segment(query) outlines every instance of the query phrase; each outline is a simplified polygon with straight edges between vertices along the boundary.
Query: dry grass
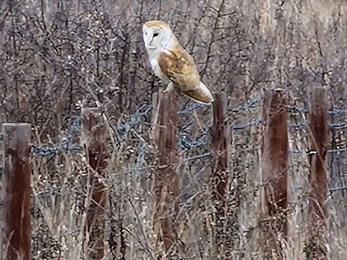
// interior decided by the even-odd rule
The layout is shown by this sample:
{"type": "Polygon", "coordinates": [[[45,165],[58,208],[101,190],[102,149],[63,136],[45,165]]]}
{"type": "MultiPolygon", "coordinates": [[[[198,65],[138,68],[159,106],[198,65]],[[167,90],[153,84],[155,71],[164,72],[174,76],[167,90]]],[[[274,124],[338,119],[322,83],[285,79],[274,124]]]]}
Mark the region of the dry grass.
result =
{"type": "MultiPolygon", "coordinates": [[[[33,140],[39,144],[51,146],[61,141],[67,134],[74,119],[80,115],[81,107],[101,105],[105,111],[109,142],[110,162],[107,170],[108,178],[102,180],[108,188],[109,197],[106,210],[107,226],[106,246],[108,259],[155,259],[155,224],[152,220],[154,197],[152,190],[154,169],[157,154],[150,138],[152,117],[151,113],[137,117],[129,117],[144,105],[151,105],[152,94],[157,92],[160,82],[151,73],[141,36],[141,24],[146,20],[159,18],[169,22],[178,36],[181,43],[193,54],[204,81],[214,92],[228,93],[228,119],[231,124],[230,167],[231,187],[228,195],[227,257],[222,259],[265,259],[261,241],[263,221],[261,211],[260,147],[262,128],[258,121],[261,115],[260,101],[251,107],[238,108],[262,94],[262,89],[280,87],[286,90],[290,105],[307,108],[307,87],[314,83],[329,86],[330,109],[345,109],[346,45],[347,4],[342,1],[323,0],[263,1],[234,1],[213,0],[208,3],[199,1],[151,1],[147,0],[109,1],[25,0],[21,1],[5,0],[0,5],[0,122],[30,122],[33,126],[33,140]],[[121,245],[124,240],[127,247],[125,257],[121,251],[121,245]],[[130,127],[138,119],[140,124],[130,127]]],[[[88,259],[88,234],[83,234],[87,210],[91,202],[90,172],[85,153],[80,151],[45,157],[33,154],[32,195],[32,259],[88,259]]],[[[193,156],[209,153],[209,137],[202,139],[212,122],[211,108],[200,107],[191,112],[183,113],[179,116],[181,177],[180,210],[177,221],[179,228],[179,251],[172,259],[219,259],[215,250],[213,234],[214,207],[206,181],[211,172],[209,155],[197,159],[193,156]]],[[[292,124],[307,122],[306,115],[297,111],[290,114],[290,128],[289,209],[290,235],[288,241],[278,239],[285,255],[280,257],[275,251],[270,259],[305,259],[305,245],[307,224],[308,162],[305,151],[308,146],[308,126],[297,127],[292,124]]],[[[330,253],[327,259],[347,259],[346,193],[346,151],[328,154],[329,182],[330,191],[327,202],[330,215],[328,241],[330,253]]],[[[337,124],[347,121],[345,114],[329,115],[331,126],[329,149],[346,149],[346,126],[337,124]]],[[[78,129],[69,142],[82,145],[86,142],[78,129]]],[[[194,105],[184,97],[179,97],[179,110],[183,111],[194,105]]]]}

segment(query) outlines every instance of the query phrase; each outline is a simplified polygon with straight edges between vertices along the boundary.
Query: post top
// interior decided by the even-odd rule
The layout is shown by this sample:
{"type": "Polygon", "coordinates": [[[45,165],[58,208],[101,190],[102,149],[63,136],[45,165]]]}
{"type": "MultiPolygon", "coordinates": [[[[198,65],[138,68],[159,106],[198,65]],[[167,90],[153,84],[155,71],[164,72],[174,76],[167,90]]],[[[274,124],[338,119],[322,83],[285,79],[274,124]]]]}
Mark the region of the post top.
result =
{"type": "Polygon", "coordinates": [[[4,123],[1,125],[6,126],[20,127],[27,126],[31,126],[31,124],[27,123],[4,123]]]}

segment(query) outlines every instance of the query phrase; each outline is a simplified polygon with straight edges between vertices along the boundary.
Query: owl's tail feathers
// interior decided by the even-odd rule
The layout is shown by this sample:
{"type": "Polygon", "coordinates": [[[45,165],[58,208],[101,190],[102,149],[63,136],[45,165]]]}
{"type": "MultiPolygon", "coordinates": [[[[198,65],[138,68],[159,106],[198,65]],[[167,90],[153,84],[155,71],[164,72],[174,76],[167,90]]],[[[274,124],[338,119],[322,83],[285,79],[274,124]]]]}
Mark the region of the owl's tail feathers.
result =
{"type": "Polygon", "coordinates": [[[192,90],[184,91],[183,93],[196,102],[199,103],[206,105],[210,105],[214,100],[212,94],[203,82],[200,82],[199,86],[192,90]]]}

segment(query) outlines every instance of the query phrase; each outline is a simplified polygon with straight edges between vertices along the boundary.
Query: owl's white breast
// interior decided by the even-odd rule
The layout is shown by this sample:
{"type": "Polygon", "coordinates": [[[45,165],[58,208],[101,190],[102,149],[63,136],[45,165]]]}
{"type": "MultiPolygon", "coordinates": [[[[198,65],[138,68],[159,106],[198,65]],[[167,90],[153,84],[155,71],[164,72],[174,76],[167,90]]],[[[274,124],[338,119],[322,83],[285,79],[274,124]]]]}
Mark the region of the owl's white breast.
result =
{"type": "Polygon", "coordinates": [[[164,83],[169,83],[170,81],[170,79],[164,74],[160,68],[159,64],[158,63],[158,57],[153,57],[149,59],[151,60],[150,61],[151,67],[155,75],[161,79],[164,83]]]}

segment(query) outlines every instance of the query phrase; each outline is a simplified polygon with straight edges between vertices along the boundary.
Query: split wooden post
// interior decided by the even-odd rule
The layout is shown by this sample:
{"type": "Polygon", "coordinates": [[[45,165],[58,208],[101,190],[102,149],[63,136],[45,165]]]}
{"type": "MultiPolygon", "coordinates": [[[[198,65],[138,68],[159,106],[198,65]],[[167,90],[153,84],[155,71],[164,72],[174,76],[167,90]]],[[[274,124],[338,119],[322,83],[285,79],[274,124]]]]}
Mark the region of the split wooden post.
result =
{"type": "MultiPolygon", "coordinates": [[[[158,151],[158,158],[154,182],[154,191],[156,198],[156,210],[154,214],[153,225],[157,232],[158,241],[157,245],[163,243],[165,252],[171,250],[175,251],[172,247],[176,244],[177,238],[175,223],[175,219],[179,210],[179,196],[180,192],[179,183],[179,178],[177,171],[179,162],[177,148],[177,126],[178,122],[177,101],[174,94],[165,95],[160,92],[157,94],[155,93],[153,97],[153,104],[156,105],[156,113],[154,116],[154,121],[153,138],[157,145],[158,151]]],[[[163,251],[158,248],[157,252],[163,251]]]]}
{"type": "Polygon", "coordinates": [[[102,259],[105,254],[104,250],[105,230],[105,210],[107,191],[102,179],[107,177],[106,171],[108,154],[106,136],[106,127],[102,115],[102,110],[99,108],[84,108],[82,112],[84,135],[88,156],[89,164],[94,171],[91,171],[90,180],[90,184],[92,188],[91,192],[92,196],[90,206],[87,213],[87,218],[86,229],[89,233],[89,243],[88,248],[90,251],[89,255],[91,259],[102,259]]]}
{"type": "Polygon", "coordinates": [[[264,247],[268,253],[276,252],[282,255],[281,249],[277,248],[279,237],[286,237],[288,224],[286,211],[288,203],[287,196],[287,190],[288,152],[289,148],[288,137],[288,122],[287,124],[288,115],[286,109],[287,100],[284,93],[281,89],[265,90],[263,106],[263,121],[265,125],[262,141],[262,155],[261,159],[262,179],[264,187],[262,196],[264,216],[266,218],[271,217],[271,221],[267,222],[264,241],[264,247]]]}
{"type": "Polygon", "coordinates": [[[328,185],[326,165],[326,157],[328,142],[328,124],[327,120],[328,114],[328,107],[327,94],[325,88],[322,86],[312,86],[309,91],[309,140],[310,150],[309,154],[310,170],[309,176],[310,188],[309,213],[309,224],[310,240],[307,246],[307,251],[308,259],[326,259],[327,255],[326,241],[327,229],[327,222],[328,214],[325,203],[327,197],[328,185]]]}
{"type": "Polygon", "coordinates": [[[30,203],[31,186],[30,188],[31,176],[30,147],[31,131],[31,125],[26,123],[3,123],[3,130],[4,138],[3,142],[4,154],[3,159],[4,171],[3,175],[4,197],[3,203],[4,235],[5,240],[3,242],[8,245],[5,250],[7,251],[5,259],[12,260],[22,259],[27,260],[31,259],[31,226],[30,203]]]}
{"type": "Polygon", "coordinates": [[[227,200],[226,196],[227,186],[229,183],[229,168],[228,155],[229,129],[226,118],[227,102],[227,98],[225,94],[216,94],[213,103],[213,123],[211,131],[211,149],[213,157],[212,164],[212,174],[210,182],[212,190],[213,198],[216,209],[216,216],[215,223],[216,221],[215,241],[217,248],[218,255],[225,255],[225,247],[228,234],[224,231],[227,217],[226,214],[227,200]]]}

